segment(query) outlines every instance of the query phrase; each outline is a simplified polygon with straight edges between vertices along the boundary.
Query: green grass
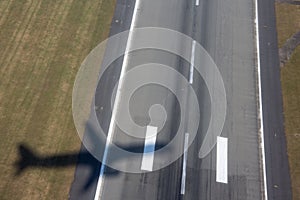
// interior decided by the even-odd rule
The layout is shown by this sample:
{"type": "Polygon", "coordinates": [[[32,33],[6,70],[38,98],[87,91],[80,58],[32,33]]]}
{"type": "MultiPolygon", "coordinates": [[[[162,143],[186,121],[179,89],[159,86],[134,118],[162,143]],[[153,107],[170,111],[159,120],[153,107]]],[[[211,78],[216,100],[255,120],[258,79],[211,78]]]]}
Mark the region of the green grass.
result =
{"type": "Polygon", "coordinates": [[[18,147],[19,143],[25,143],[43,155],[64,153],[71,151],[79,151],[80,141],[73,124],[71,105],[72,88],[77,71],[81,63],[90,50],[107,37],[114,9],[115,0],[91,0],[87,1],[75,0],[60,1],[56,0],[47,1],[39,0],[30,1],[22,0],[1,0],[0,5],[0,129],[1,138],[0,143],[0,199],[67,199],[71,183],[73,179],[75,167],[46,169],[42,168],[30,168],[19,176],[15,176],[15,169],[13,164],[18,158],[18,147]]]}
{"type": "MultiPolygon", "coordinates": [[[[299,199],[300,195],[300,46],[298,46],[293,54],[291,58],[281,70],[281,77],[283,97],[284,108],[285,126],[285,130],[287,139],[287,143],[291,178],[292,182],[293,198],[294,200],[299,199]]],[[[281,47],[289,37],[291,37],[295,33],[300,30],[300,6],[293,5],[287,4],[276,4],[277,26],[279,47],[281,47]]]]}

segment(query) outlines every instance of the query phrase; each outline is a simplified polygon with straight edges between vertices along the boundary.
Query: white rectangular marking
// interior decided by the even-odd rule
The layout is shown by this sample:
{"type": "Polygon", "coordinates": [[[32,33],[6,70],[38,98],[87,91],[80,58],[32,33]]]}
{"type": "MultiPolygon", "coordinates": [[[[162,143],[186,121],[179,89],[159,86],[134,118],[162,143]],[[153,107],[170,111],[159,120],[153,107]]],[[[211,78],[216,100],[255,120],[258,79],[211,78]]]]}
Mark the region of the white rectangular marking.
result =
{"type": "Polygon", "coordinates": [[[153,169],[154,156],[156,139],[157,135],[157,127],[149,126],[147,126],[146,133],[144,148],[144,152],[142,160],[141,169],[141,170],[152,171],[153,169]]]}
{"type": "Polygon", "coordinates": [[[217,140],[217,151],[216,170],[216,182],[226,183],[227,185],[228,181],[228,139],[223,137],[219,137],[218,135],[217,140]]]}
{"type": "Polygon", "coordinates": [[[196,0],[196,4],[195,2],[196,6],[199,6],[199,0],[196,0]]]}
{"type": "Polygon", "coordinates": [[[193,78],[194,66],[195,52],[195,48],[196,42],[194,39],[192,45],[191,57],[190,70],[189,79],[189,83],[192,84],[193,82],[193,78]]]}
{"type": "Polygon", "coordinates": [[[188,142],[189,134],[187,133],[185,134],[184,149],[183,165],[182,173],[181,188],[181,195],[184,195],[185,194],[185,190],[186,174],[186,170],[187,156],[188,146],[188,142]]]}

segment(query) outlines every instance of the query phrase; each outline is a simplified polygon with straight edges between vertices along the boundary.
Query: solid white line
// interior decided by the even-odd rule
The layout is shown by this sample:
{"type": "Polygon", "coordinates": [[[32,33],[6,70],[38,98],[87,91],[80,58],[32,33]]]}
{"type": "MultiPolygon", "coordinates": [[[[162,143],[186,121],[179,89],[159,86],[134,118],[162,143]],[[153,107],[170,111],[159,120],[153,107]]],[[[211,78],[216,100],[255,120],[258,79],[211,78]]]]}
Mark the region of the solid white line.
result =
{"type": "Polygon", "coordinates": [[[217,139],[217,151],[216,170],[216,182],[225,183],[227,184],[228,182],[228,139],[223,137],[218,136],[217,139]]]}
{"type": "Polygon", "coordinates": [[[191,59],[190,68],[189,79],[189,83],[192,84],[193,82],[194,65],[195,53],[195,48],[196,42],[197,41],[193,40],[191,54],[191,59]]]}
{"type": "Polygon", "coordinates": [[[258,77],[259,97],[259,109],[260,127],[260,131],[259,131],[261,139],[262,157],[263,172],[264,190],[265,200],[268,200],[268,192],[266,174],[266,165],[265,156],[264,137],[264,131],[263,114],[262,97],[261,78],[261,74],[260,55],[259,30],[258,11],[258,0],[256,0],[255,3],[255,15],[256,35],[256,39],[257,57],[258,73],[258,77]]]}
{"type": "Polygon", "coordinates": [[[150,171],[154,170],[153,169],[154,156],[156,139],[157,135],[157,127],[151,126],[147,126],[146,133],[145,141],[144,146],[144,151],[141,166],[141,170],[150,171]]]}
{"type": "Polygon", "coordinates": [[[199,6],[199,0],[196,0],[196,1],[195,5],[198,6],[199,6]]]}
{"type": "Polygon", "coordinates": [[[94,200],[100,200],[101,198],[102,191],[104,180],[104,172],[109,146],[112,140],[115,126],[115,120],[118,104],[119,106],[120,98],[120,91],[123,83],[122,79],[125,73],[127,64],[128,64],[128,52],[129,52],[132,39],[132,32],[135,26],[137,17],[137,11],[139,8],[140,4],[140,0],[136,0],[131,23],[127,42],[123,60],[120,76],[119,82],[116,94],[116,97],[113,108],[112,115],[109,128],[106,144],[101,167],[95,195],[94,200]]]}
{"type": "Polygon", "coordinates": [[[184,148],[183,166],[182,173],[181,188],[181,195],[184,195],[185,194],[185,190],[186,174],[186,170],[187,156],[188,146],[188,142],[189,134],[187,133],[185,133],[184,148]]]}

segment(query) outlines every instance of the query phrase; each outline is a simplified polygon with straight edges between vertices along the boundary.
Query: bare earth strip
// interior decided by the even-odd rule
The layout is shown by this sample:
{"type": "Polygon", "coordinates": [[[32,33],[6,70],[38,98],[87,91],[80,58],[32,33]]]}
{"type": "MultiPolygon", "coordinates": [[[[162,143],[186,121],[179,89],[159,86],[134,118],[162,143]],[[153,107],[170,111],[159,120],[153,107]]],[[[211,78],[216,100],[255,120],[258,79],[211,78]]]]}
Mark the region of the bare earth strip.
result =
{"type": "MultiPolygon", "coordinates": [[[[285,129],[287,140],[288,152],[293,194],[293,199],[298,200],[300,196],[300,127],[300,46],[298,46],[293,53],[290,59],[281,69],[281,76],[283,97],[284,107],[285,125],[285,129]]],[[[300,31],[300,5],[295,5],[283,3],[277,3],[276,6],[277,24],[278,36],[279,48],[281,48],[286,41],[288,39],[294,34],[298,31],[300,31]]]]}
{"type": "Polygon", "coordinates": [[[5,0],[0,2],[0,129],[1,138],[0,143],[0,199],[67,199],[70,186],[73,179],[75,166],[64,168],[29,168],[19,176],[15,176],[14,162],[19,158],[18,151],[19,144],[24,143],[36,150],[43,155],[60,154],[79,150],[80,144],[73,123],[71,109],[71,98],[73,82],[80,64],[92,48],[107,37],[114,9],[115,1],[105,0],[91,0],[87,1],[71,0],[60,1],[56,0],[47,1],[39,0],[28,1],[24,0],[5,0]]]}

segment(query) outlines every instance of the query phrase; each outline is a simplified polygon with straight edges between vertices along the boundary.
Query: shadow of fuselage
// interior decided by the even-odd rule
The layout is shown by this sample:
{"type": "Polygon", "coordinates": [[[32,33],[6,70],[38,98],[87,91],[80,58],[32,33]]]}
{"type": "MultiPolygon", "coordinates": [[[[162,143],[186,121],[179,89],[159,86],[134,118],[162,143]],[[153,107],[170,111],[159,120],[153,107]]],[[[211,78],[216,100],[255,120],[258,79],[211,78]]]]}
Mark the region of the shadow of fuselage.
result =
{"type": "MultiPolygon", "coordinates": [[[[51,155],[41,155],[36,153],[29,147],[25,144],[21,144],[18,146],[19,154],[19,159],[14,164],[16,171],[17,176],[21,174],[28,168],[59,168],[71,166],[75,165],[80,166],[86,168],[88,167],[89,174],[87,179],[85,179],[85,183],[83,189],[85,190],[89,188],[94,182],[98,180],[101,162],[99,161],[87,151],[83,145],[79,153],[77,152],[72,152],[63,154],[51,155]]],[[[123,149],[132,152],[138,152],[145,147],[138,145],[132,145],[127,147],[123,147],[123,149]]],[[[112,176],[116,175],[120,172],[106,166],[105,171],[105,175],[112,176]]],[[[159,144],[155,147],[160,147],[164,145],[159,144]]],[[[120,159],[127,159],[125,158],[117,158],[120,159]]]]}

